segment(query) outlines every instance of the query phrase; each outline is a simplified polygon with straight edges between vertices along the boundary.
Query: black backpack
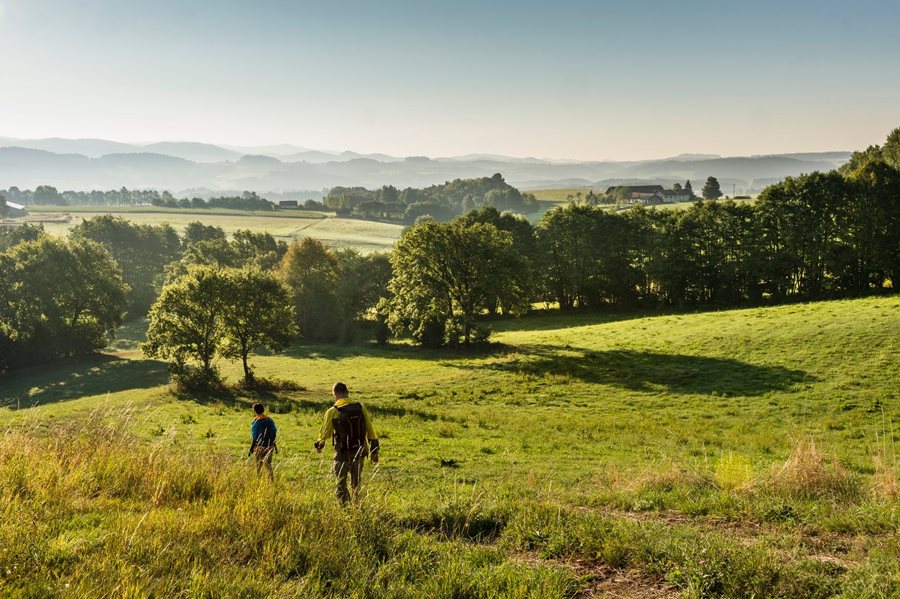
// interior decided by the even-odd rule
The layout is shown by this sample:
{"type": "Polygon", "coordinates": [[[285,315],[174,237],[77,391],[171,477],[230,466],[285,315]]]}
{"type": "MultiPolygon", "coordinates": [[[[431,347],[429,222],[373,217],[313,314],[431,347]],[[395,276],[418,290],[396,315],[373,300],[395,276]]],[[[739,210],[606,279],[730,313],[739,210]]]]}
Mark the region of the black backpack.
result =
{"type": "Polygon", "coordinates": [[[276,445],[276,430],[274,426],[274,421],[270,418],[261,421],[261,424],[262,429],[257,439],[256,445],[260,447],[270,447],[276,445]]]}
{"type": "Polygon", "coordinates": [[[360,403],[352,403],[338,408],[337,409],[338,414],[333,420],[334,431],[332,441],[334,446],[341,451],[357,452],[364,444],[366,429],[365,417],[360,403]]]}

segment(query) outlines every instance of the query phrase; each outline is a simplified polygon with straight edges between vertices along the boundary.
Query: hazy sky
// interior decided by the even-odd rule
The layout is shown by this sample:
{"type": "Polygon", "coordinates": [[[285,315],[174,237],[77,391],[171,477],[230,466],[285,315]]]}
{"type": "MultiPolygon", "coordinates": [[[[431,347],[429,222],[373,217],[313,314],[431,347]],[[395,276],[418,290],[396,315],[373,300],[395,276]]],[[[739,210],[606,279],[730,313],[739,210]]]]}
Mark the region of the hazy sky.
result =
{"type": "Polygon", "coordinates": [[[128,141],[191,140],[238,145],[291,143],[314,148],[431,156],[470,153],[589,159],[626,159],[660,157],[687,152],[731,155],[861,148],[881,141],[900,121],[900,0],[761,0],[509,1],[401,1],[151,0],[0,0],[0,137],[97,137],[128,141]]]}

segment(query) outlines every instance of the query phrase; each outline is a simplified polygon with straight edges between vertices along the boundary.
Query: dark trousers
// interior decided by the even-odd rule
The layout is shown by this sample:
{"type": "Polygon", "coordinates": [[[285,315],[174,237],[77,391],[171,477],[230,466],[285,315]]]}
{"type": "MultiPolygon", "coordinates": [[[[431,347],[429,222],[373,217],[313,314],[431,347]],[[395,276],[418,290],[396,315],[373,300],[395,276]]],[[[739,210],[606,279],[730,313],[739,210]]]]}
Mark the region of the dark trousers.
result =
{"type": "Polygon", "coordinates": [[[333,471],[337,479],[336,496],[342,503],[347,503],[351,498],[350,492],[347,485],[349,475],[350,483],[354,498],[358,497],[358,492],[363,464],[364,458],[364,451],[361,447],[358,451],[342,451],[335,448],[333,467],[333,471]]]}

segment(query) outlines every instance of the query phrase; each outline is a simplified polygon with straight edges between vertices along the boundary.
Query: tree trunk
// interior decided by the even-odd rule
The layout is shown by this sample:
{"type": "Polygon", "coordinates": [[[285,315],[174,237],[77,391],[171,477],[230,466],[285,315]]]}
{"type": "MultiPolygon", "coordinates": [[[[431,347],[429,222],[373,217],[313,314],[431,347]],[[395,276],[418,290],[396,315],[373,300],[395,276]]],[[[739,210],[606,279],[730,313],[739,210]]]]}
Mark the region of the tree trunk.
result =
{"type": "Polygon", "coordinates": [[[241,352],[245,383],[248,385],[252,385],[254,381],[253,375],[248,363],[248,358],[249,350],[246,342],[242,340],[241,343],[241,352]]]}

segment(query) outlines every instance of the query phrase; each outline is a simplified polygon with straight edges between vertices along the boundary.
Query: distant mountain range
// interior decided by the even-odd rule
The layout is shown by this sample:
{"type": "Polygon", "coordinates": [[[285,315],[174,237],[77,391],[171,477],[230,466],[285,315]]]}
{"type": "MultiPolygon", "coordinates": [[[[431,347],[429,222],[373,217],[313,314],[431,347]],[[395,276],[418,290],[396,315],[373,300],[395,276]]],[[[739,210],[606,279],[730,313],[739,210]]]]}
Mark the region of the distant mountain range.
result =
{"type": "Polygon", "coordinates": [[[361,154],[353,152],[330,152],[289,145],[252,147],[224,146],[193,142],[169,142],[131,144],[99,139],[72,139],[54,138],[31,140],[0,137],[0,189],[15,186],[24,189],[46,184],[62,190],[81,190],[121,188],[168,190],[177,195],[191,193],[199,195],[246,190],[277,196],[310,190],[317,192],[338,185],[374,188],[389,184],[398,187],[422,187],[458,178],[482,177],[500,172],[510,184],[525,189],[556,187],[603,187],[621,184],[664,184],[690,180],[698,190],[708,176],[716,176],[725,192],[750,193],[789,176],[832,169],[846,162],[852,153],[844,151],[739,157],[687,154],[665,159],[621,162],[599,161],[550,160],[482,154],[448,157],[397,157],[384,154],[361,154]]]}

